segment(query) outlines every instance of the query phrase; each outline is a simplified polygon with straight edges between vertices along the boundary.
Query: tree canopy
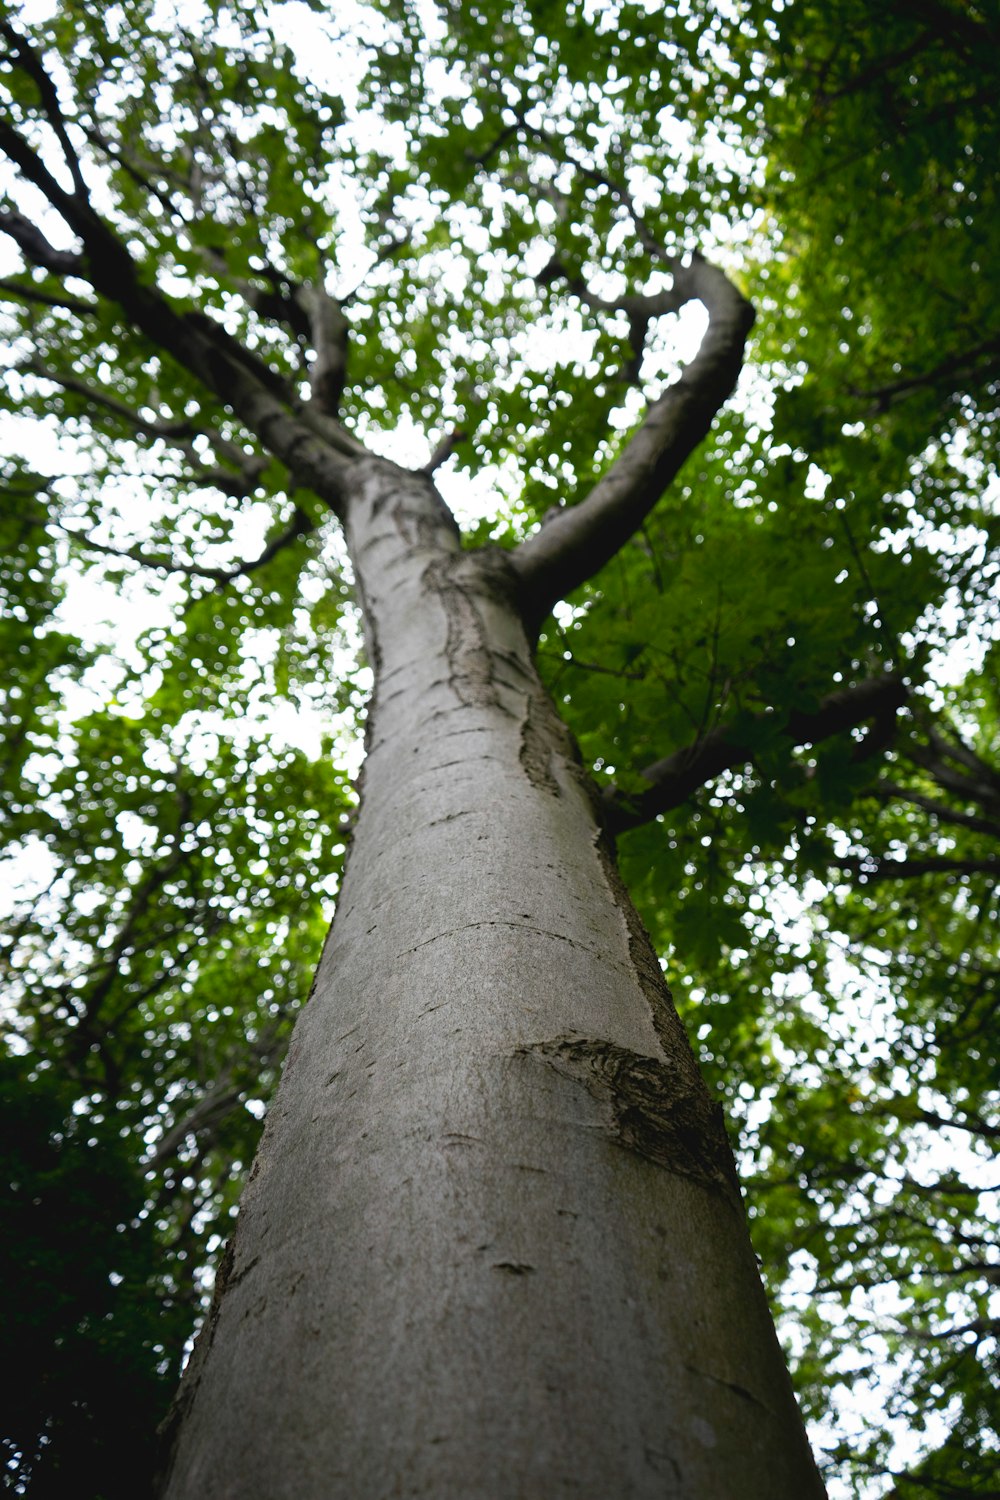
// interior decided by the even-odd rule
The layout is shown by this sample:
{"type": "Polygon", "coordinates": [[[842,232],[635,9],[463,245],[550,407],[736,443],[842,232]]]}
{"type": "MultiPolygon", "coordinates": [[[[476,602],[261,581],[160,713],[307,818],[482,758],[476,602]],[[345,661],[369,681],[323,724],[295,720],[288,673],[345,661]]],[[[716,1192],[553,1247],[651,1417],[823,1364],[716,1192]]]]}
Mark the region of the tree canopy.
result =
{"type": "Polygon", "coordinates": [[[995,1109],[1000,766],[996,432],[1000,320],[991,269],[999,263],[1000,23],[993,5],[956,0],[529,3],[238,4],[236,0],[23,0],[0,12],[0,317],[2,321],[3,863],[16,891],[4,915],[5,1278],[20,1391],[4,1433],[14,1491],[131,1496],[224,1242],[295,1010],[306,999],[349,832],[367,682],[350,570],[308,433],[433,471],[471,547],[545,538],[634,446],[700,334],[710,267],[723,268],[758,315],[736,395],[675,475],[649,470],[650,512],[618,556],[539,624],[539,662],[601,792],[628,879],[737,1142],[754,1237],[832,1494],[955,1496],[996,1493],[995,1109]]]}

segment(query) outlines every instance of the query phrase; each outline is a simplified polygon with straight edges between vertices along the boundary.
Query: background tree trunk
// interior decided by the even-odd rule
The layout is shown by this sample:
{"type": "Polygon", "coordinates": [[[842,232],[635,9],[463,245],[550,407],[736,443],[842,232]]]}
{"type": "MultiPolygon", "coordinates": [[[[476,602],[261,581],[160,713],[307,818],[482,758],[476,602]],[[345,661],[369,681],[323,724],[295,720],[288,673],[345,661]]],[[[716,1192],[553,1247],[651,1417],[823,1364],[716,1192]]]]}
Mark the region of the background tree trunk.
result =
{"type": "Polygon", "coordinates": [[[360,815],[341,898],[310,1002],[301,1016],[211,1310],[173,1417],[181,1426],[167,1495],[370,1500],[396,1494],[444,1497],[584,1496],[802,1497],[821,1493],[757,1275],[720,1115],[700,1081],[651,949],[605,850],[590,791],[567,734],[537,678],[502,554],[464,554],[429,481],[368,461],[347,522],[377,678],[360,815]]]}

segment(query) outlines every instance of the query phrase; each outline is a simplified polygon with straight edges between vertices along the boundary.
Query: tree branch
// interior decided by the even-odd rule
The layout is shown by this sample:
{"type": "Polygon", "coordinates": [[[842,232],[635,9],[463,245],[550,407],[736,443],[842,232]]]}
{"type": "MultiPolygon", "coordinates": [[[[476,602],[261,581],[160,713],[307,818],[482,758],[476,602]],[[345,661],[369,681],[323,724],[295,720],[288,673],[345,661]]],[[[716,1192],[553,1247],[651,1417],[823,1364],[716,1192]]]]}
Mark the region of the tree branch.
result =
{"type": "Polygon", "coordinates": [[[181,217],[178,206],[168,193],[155,182],[150,174],[154,170],[169,178],[168,170],[161,164],[149,164],[144,170],[133,155],[123,149],[114,147],[96,126],[85,127],[85,133],[89,142],[103,152],[107,159],[120,167],[136,185],[142,188],[163,207],[168,216],[176,220],[181,217]]]}
{"type": "MultiPolygon", "coordinates": [[[[644,769],[641,776],[650,783],[650,790],[628,797],[612,786],[603,792],[607,828],[614,834],[651,822],[659,814],[684,803],[698,788],[727,770],[734,769],[754,760],[753,734],[747,735],[747,722],[740,726],[720,725],[702,735],[691,744],[644,769]]],[[[780,732],[795,745],[814,743],[855,727],[868,720],[899,709],[907,700],[907,691],[900,678],[890,673],[826,695],[815,711],[793,711],[780,732]]],[[[774,716],[766,712],[753,717],[748,724],[765,728],[774,716]]]]}
{"type": "Polygon", "coordinates": [[[942,756],[966,767],[977,776],[983,777],[993,796],[1000,797],[1000,778],[995,767],[968,746],[953,725],[947,724],[947,733],[942,732],[939,728],[932,724],[928,732],[928,737],[931,744],[942,756]]]}
{"type": "Polygon", "coordinates": [[[653,233],[625,184],[607,175],[604,171],[576,155],[570,148],[567,141],[549,131],[529,126],[519,116],[517,128],[523,128],[527,135],[541,142],[554,157],[564,161],[583,177],[603,188],[625,211],[632,222],[640,243],[650,257],[673,267],[676,259],[653,233]]]}
{"type": "Polygon", "coordinates": [[[900,1332],[902,1337],[908,1341],[917,1342],[939,1342],[974,1333],[977,1344],[981,1339],[994,1336],[1000,1332],[1000,1319],[985,1317],[936,1331],[926,1327],[901,1327],[900,1332]]]}
{"type": "Polygon", "coordinates": [[[993,372],[1000,349],[1000,339],[991,337],[957,354],[947,357],[925,372],[878,387],[864,390],[852,387],[850,394],[869,403],[870,415],[882,414],[898,401],[917,389],[938,384],[950,376],[971,371],[977,375],[989,376],[993,372]],[[976,366],[985,359],[989,361],[980,371],[976,366]]]}
{"type": "Polygon", "coordinates": [[[676,283],[668,288],[651,294],[628,294],[618,299],[608,299],[595,294],[581,277],[572,274],[556,256],[535,278],[539,286],[547,286],[560,279],[565,280],[569,290],[593,311],[625,313],[629,324],[629,341],[633,357],[622,373],[622,378],[638,384],[641,362],[650,322],[655,318],[677,311],[689,298],[681,294],[676,283]]]}
{"type": "MultiPolygon", "coordinates": [[[[160,1169],[180,1148],[189,1136],[202,1136],[210,1129],[214,1132],[216,1127],[240,1106],[249,1091],[245,1084],[241,1086],[234,1083],[236,1065],[230,1064],[221,1071],[215,1080],[193,1104],[190,1109],[167,1130],[156,1144],[145,1164],[147,1172],[160,1169]]],[[[275,1061],[275,1050],[281,1035],[280,1016],[253,1042],[246,1042],[249,1051],[263,1068],[275,1061]]]]}
{"type": "Polygon", "coordinates": [[[903,859],[866,853],[860,856],[831,857],[828,862],[832,867],[861,877],[866,883],[881,880],[918,878],[928,874],[985,874],[1000,873],[1000,856],[989,856],[979,859],[958,859],[947,856],[929,856],[925,858],[903,859]]]}
{"type": "Polygon", "coordinates": [[[612,465],[580,504],[551,514],[544,525],[510,555],[522,587],[526,618],[530,626],[538,626],[555,603],[599,571],[638,529],[684,462],[705,437],[714,417],[734,387],[742,366],[744,345],[754,319],[753,309],[721,271],[696,254],[687,265],[676,265],[670,297],[674,308],[699,299],[709,312],[709,325],[697,354],[681,375],[650,407],[642,423],[612,465]]]}
{"type": "Polygon", "coordinates": [[[162,863],[154,864],[134,889],[130,908],[112,943],[102,951],[97,966],[103,971],[86,997],[80,1025],[81,1041],[85,1044],[92,1039],[100,1008],[119,976],[122,959],[133,950],[135,931],[156,895],[175,872],[191,859],[197,846],[187,849],[182,844],[183,835],[190,825],[192,804],[190,795],[185,787],[177,787],[177,823],[169,837],[170,851],[162,863]]]}
{"type": "Polygon", "coordinates": [[[244,1090],[231,1082],[231,1072],[227,1071],[211,1086],[183,1117],[162,1135],[145,1165],[147,1172],[158,1170],[173,1156],[189,1135],[197,1135],[200,1131],[224,1118],[240,1103],[244,1090]]]}
{"type": "Polygon", "coordinates": [[[3,277],[0,281],[0,296],[7,294],[2,300],[12,299],[51,309],[63,309],[84,316],[98,312],[98,304],[66,295],[58,296],[43,292],[32,283],[27,284],[3,277]]]}
{"type": "Polygon", "coordinates": [[[129,560],[158,571],[208,579],[222,587],[241,577],[247,577],[265,566],[278,554],[300,537],[311,534],[315,529],[315,524],[301,508],[296,507],[290,525],[263,548],[258,556],[229,568],[218,568],[192,563],[177,563],[172,558],[148,553],[141,548],[117,548],[64,526],[59,527],[65,534],[82,543],[87,549],[124,560],[129,560]]]}
{"type": "MultiPolygon", "coordinates": [[[[0,116],[0,147],[24,177],[39,189],[82,242],[84,251],[62,270],[84,277],[99,294],[120,307],[134,326],[162,348],[228,406],[298,478],[306,483],[335,510],[341,510],[348,499],[345,458],[363,457],[367,451],[333,416],[317,408],[301,410],[294,394],[280,375],[203,313],[179,311],[170,298],[139,275],[139,269],[123,241],[86,201],[63,190],[27,141],[0,116]]],[[[27,224],[37,237],[38,231],[18,214],[13,225],[0,221],[0,228],[16,236],[27,224]]],[[[56,267],[42,259],[48,270],[56,267]]]]}
{"type": "Polygon", "coordinates": [[[935,799],[893,782],[883,782],[871,789],[869,795],[881,802],[902,801],[926,811],[939,822],[962,827],[1000,839],[1000,823],[953,809],[935,799]]]}
{"type": "Polygon", "coordinates": [[[905,1124],[922,1123],[941,1129],[959,1130],[988,1139],[1000,1139],[1000,1124],[995,1124],[974,1113],[967,1113],[960,1116],[945,1117],[938,1112],[914,1105],[910,1109],[911,1100],[897,1096],[877,1105],[865,1100],[866,1112],[889,1115],[905,1124]]]}
{"type": "Polygon", "coordinates": [[[75,195],[84,200],[88,198],[88,189],[82,174],[79,156],[68,135],[65,117],[59,103],[57,91],[39,56],[27,39],[7,22],[0,19],[0,35],[6,38],[18,63],[33,81],[38,89],[43,112],[58,141],[72,181],[75,195]]]}
{"type": "Polygon", "coordinates": [[[258,316],[286,326],[299,341],[308,342],[312,339],[312,324],[305,304],[299,296],[302,286],[266,262],[259,273],[270,283],[265,287],[252,280],[238,275],[231,270],[224,248],[218,245],[201,246],[201,253],[213,276],[225,279],[239,291],[248,305],[258,316]]]}
{"type": "Polygon", "coordinates": [[[69,276],[86,279],[86,274],[83,259],[78,253],[56,249],[28,217],[12,209],[0,206],[0,233],[4,233],[14,240],[29,263],[61,277],[69,276]]]}
{"type": "Polygon", "coordinates": [[[901,755],[928,773],[938,786],[968,803],[978,804],[983,810],[994,809],[1000,811],[1000,775],[997,770],[974,752],[957,737],[953,740],[946,737],[932,725],[927,730],[927,745],[909,738],[901,747],[901,755]],[[954,766],[962,766],[969,774],[956,770],[954,766]]]}
{"type": "Polygon", "coordinates": [[[468,434],[462,428],[454,428],[443,436],[435,447],[427,464],[423,466],[422,472],[428,475],[433,475],[449,458],[459,445],[467,439],[468,434]]]}
{"type": "Polygon", "coordinates": [[[309,372],[312,400],[321,411],[333,417],[337,416],[346,379],[349,326],[338,301],[326,291],[321,281],[295,288],[291,301],[306,313],[314,353],[309,372]]]}
{"type": "Polygon", "coordinates": [[[135,431],[149,437],[171,441],[195,436],[198,430],[190,419],[175,421],[144,417],[127,405],[76,376],[50,369],[33,356],[17,368],[80,396],[88,403],[110,413],[124,422],[135,431]]]}
{"type": "Polygon", "coordinates": [[[51,369],[34,357],[17,367],[82,398],[87,404],[107,413],[124,423],[133,431],[164,443],[180,452],[192,467],[184,481],[215,488],[235,499],[244,498],[253,490],[268,462],[264,455],[249,455],[217,433],[206,432],[191,418],[176,420],[146,417],[125,403],[73,375],[51,369]],[[217,453],[222,453],[234,465],[235,473],[222,467],[204,468],[200,466],[200,458],[191,440],[200,436],[206,438],[217,453]]]}

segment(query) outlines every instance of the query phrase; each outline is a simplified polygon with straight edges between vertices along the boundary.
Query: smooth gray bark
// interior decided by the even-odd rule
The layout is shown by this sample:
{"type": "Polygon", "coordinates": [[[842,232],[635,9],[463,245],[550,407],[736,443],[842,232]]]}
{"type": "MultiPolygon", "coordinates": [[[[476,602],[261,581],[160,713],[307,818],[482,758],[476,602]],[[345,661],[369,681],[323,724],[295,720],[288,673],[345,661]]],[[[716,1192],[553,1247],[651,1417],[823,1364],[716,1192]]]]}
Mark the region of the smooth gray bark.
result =
{"type": "Polygon", "coordinates": [[[464,554],[430,481],[366,459],[346,519],[376,673],[362,803],[337,915],[271,1111],[212,1308],[175,1408],[169,1500],[386,1500],[391,1495],[456,1500],[533,1500],[543,1496],[798,1500],[822,1494],[757,1275],[721,1118],[701,1082],[652,953],[601,839],[592,790],[534,670],[507,560],[499,553],[464,554]]]}

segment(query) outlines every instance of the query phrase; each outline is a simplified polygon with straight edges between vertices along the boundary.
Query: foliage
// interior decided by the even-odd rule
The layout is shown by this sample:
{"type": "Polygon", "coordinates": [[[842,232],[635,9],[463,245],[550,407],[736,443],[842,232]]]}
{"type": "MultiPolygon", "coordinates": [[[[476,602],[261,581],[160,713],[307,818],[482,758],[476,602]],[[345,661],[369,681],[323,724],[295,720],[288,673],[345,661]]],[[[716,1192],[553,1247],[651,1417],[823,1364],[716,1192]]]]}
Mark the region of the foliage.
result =
{"type": "Polygon", "coordinates": [[[77,1088],[48,1069],[31,1076],[21,1058],[3,1059],[1,1093],[4,1193],[2,1267],[5,1288],[19,1290],[3,1313],[5,1348],[16,1376],[5,1399],[5,1452],[12,1456],[38,1448],[31,1492],[134,1496],[135,1475],[151,1465],[154,1429],[174,1376],[169,1352],[187,1336],[191,1311],[164,1275],[152,1221],[145,1209],[146,1183],[128,1142],[114,1127],[114,1119],[93,1120],[77,1088]]]}
{"type": "MultiPolygon", "coordinates": [[[[987,273],[997,261],[998,27],[979,3],[653,3],[380,4],[331,16],[326,6],[68,2],[7,7],[0,74],[7,123],[67,185],[78,151],[99,208],[173,307],[221,325],[295,392],[309,389],[316,337],[302,289],[325,280],[347,362],[328,373],[345,425],[376,448],[417,467],[444,443],[439,481],[473,545],[522,537],[552,505],[573,505],[621,446],[693,331],[687,313],[642,321],[633,301],[670,285],[663,255],[700,250],[728,267],[759,308],[756,342],[736,400],[630,545],[545,626],[538,649],[550,685],[607,796],[640,797],[645,767],[726,734],[742,755],[620,840],[624,870],[667,964],[695,1043],[738,1133],[754,1233],[831,1479],[848,1493],[987,1494],[999,1441],[988,1393],[997,1336],[986,1155],[995,1137],[998,772],[996,382],[1000,331],[987,273]],[[798,741],[794,726],[836,691],[886,676],[905,683],[906,707],[798,741]]],[[[16,158],[3,184],[3,409],[9,414],[0,571],[4,657],[3,857],[21,885],[3,935],[12,1154],[8,1286],[51,1285],[51,1299],[17,1294],[14,1340],[31,1375],[9,1433],[13,1485],[55,1495],[82,1453],[96,1474],[127,1400],[138,1442],[105,1492],[127,1493],[223,1241],[295,1008],[305,998],[347,836],[353,793],[330,736],[353,723],[368,685],[343,547],[317,496],[175,357],[58,260],[75,246],[16,158]]]]}

